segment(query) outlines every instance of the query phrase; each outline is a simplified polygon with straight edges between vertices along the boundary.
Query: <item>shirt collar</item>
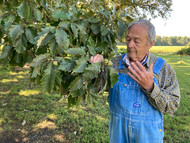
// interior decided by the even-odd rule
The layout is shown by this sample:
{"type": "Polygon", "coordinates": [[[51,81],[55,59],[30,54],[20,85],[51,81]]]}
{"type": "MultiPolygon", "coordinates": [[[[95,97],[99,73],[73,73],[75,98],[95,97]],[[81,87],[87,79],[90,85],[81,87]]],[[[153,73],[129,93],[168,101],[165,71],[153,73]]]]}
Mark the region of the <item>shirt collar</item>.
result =
{"type": "MultiPolygon", "coordinates": [[[[150,56],[149,52],[148,52],[145,57],[141,63],[143,65],[147,65],[149,68],[150,62],[150,56]]],[[[125,64],[129,66],[130,64],[129,59],[127,54],[124,55],[126,56],[124,56],[122,64],[125,64]]]]}

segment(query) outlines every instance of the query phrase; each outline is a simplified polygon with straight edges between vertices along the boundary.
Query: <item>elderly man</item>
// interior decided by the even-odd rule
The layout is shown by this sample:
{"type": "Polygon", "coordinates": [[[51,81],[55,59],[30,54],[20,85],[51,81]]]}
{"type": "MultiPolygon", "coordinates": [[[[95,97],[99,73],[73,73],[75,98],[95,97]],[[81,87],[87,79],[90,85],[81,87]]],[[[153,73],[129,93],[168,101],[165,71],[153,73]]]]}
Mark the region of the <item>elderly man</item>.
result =
{"type": "MultiPolygon", "coordinates": [[[[168,64],[161,58],[157,57],[149,52],[149,50],[154,44],[156,35],[154,26],[147,20],[140,20],[131,23],[128,28],[128,33],[126,38],[127,42],[127,53],[121,56],[116,57],[112,59],[113,66],[118,72],[119,77],[117,82],[110,91],[109,97],[110,115],[110,125],[109,127],[110,143],[162,143],[164,134],[163,129],[163,113],[173,114],[179,106],[180,98],[180,91],[175,72],[172,67],[168,64]]],[[[97,62],[102,59],[102,55],[97,55],[91,58],[91,62],[97,62]]]]}

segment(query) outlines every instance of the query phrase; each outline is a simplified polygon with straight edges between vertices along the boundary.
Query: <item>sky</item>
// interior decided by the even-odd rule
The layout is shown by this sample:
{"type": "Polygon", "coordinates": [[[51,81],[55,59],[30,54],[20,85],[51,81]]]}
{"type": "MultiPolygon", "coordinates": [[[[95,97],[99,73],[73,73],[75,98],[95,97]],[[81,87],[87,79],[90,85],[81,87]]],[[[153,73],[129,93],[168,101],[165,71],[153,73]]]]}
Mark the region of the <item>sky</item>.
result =
{"type": "Polygon", "coordinates": [[[190,37],[190,15],[189,11],[190,7],[190,0],[172,0],[173,2],[172,8],[173,10],[170,17],[166,20],[165,20],[161,18],[152,19],[151,21],[155,27],[156,29],[156,35],[163,36],[186,36],[190,37]]]}

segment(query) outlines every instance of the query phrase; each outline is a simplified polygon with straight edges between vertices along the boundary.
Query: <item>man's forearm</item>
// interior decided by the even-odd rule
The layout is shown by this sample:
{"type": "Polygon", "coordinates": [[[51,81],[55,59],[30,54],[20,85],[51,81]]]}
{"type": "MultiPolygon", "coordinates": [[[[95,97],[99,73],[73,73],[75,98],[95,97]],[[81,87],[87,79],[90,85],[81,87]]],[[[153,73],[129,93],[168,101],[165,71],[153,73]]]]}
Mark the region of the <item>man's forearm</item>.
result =
{"type": "Polygon", "coordinates": [[[162,91],[154,82],[154,88],[152,92],[153,93],[150,93],[146,92],[146,93],[148,100],[153,107],[154,107],[162,113],[165,113],[172,114],[178,109],[180,100],[180,94],[179,89],[177,84],[175,88],[175,89],[170,91],[166,90],[164,90],[162,91]]]}

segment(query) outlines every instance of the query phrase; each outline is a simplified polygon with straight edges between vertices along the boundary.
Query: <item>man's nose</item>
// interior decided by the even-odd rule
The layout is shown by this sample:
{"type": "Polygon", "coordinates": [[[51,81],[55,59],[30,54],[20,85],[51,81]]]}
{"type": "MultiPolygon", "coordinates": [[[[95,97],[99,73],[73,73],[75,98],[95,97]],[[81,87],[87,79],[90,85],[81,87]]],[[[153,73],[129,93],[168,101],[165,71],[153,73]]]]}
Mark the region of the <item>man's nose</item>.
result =
{"type": "Polygon", "coordinates": [[[131,41],[127,41],[127,45],[129,48],[133,48],[135,44],[133,40],[129,40],[131,41]]]}

